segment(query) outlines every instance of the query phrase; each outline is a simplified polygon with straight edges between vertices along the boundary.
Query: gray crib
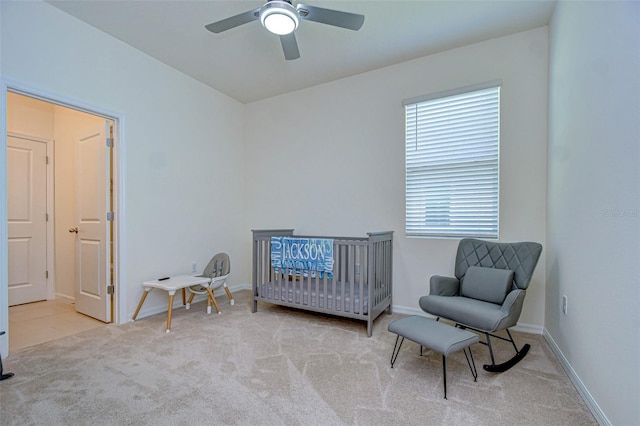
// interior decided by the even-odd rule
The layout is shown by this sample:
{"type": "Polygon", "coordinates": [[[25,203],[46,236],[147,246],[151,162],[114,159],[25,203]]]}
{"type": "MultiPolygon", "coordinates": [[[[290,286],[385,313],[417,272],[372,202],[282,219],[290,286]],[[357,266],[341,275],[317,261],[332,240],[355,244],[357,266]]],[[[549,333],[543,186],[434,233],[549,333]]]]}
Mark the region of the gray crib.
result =
{"type": "Polygon", "coordinates": [[[373,320],[386,310],[391,314],[392,292],[392,243],[393,231],[368,233],[368,237],[315,237],[294,235],[294,229],[281,229],[277,230],[253,230],[253,270],[252,274],[253,304],[252,313],[257,311],[258,302],[263,302],[343,317],[366,321],[368,338],[372,335],[373,320]],[[299,270],[295,273],[271,266],[271,237],[322,238],[333,238],[333,272],[329,274],[322,274],[309,270],[299,270]]]}

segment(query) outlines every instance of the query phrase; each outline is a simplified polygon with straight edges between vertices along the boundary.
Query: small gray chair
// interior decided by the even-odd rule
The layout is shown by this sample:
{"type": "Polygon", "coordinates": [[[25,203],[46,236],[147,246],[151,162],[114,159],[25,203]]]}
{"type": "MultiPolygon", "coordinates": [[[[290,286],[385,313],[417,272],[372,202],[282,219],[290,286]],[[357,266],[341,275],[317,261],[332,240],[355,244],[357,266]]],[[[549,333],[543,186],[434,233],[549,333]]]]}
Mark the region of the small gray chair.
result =
{"type": "MultiPolygon", "coordinates": [[[[234,305],[234,300],[232,295],[226,284],[226,280],[230,273],[230,260],[228,254],[224,253],[216,253],[205,268],[202,274],[197,276],[211,278],[209,288],[213,291],[221,286],[225,288],[224,289],[231,305],[234,305]]],[[[195,285],[187,288],[191,294],[188,300],[187,305],[188,308],[196,294],[208,294],[207,289],[201,285],[195,285]]],[[[212,301],[216,309],[217,313],[221,313],[219,306],[215,298],[213,300],[209,300],[209,304],[212,301]]],[[[208,305],[208,312],[210,312],[210,305],[208,305]]]]}
{"type": "Polygon", "coordinates": [[[488,372],[504,372],[524,358],[530,348],[527,343],[519,350],[509,331],[510,327],[516,325],[521,313],[526,292],[542,250],[542,245],[534,242],[500,243],[474,239],[462,239],[458,245],[455,267],[455,277],[432,276],[430,282],[430,294],[419,298],[419,305],[424,311],[437,317],[454,321],[459,328],[468,328],[486,335],[486,342],[480,342],[488,346],[492,363],[482,367],[488,372]],[[501,364],[496,364],[490,338],[492,337],[511,342],[516,352],[513,358],[501,364]],[[493,333],[505,329],[508,338],[493,333]]]}

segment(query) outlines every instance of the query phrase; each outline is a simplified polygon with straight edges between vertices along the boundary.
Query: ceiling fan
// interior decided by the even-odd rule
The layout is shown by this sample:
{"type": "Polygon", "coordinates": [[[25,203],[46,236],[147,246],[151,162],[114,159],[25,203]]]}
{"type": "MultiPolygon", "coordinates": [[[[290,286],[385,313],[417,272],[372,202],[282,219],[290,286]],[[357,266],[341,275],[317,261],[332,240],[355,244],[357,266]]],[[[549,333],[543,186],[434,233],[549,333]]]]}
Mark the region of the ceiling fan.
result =
{"type": "Polygon", "coordinates": [[[357,31],[361,28],[364,22],[363,15],[300,4],[294,7],[290,0],[268,0],[263,6],[204,26],[209,31],[219,33],[259,19],[264,28],[280,37],[285,59],[289,60],[298,59],[300,55],[294,32],[298,27],[300,20],[307,20],[357,31]]]}

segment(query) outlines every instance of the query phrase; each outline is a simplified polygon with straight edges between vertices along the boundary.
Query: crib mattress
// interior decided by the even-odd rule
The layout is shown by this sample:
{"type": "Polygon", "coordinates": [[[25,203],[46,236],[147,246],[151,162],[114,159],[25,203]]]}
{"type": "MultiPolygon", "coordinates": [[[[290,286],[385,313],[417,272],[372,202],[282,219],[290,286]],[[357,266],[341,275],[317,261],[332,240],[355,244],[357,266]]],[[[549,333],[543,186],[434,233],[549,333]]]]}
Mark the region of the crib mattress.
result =
{"type": "MultiPolygon", "coordinates": [[[[308,306],[329,311],[348,312],[355,314],[359,314],[360,304],[359,285],[354,289],[353,300],[351,304],[350,283],[337,282],[335,291],[336,295],[333,295],[333,285],[327,285],[326,294],[325,298],[325,290],[321,284],[316,295],[316,283],[296,283],[295,287],[290,281],[288,288],[285,282],[278,283],[268,282],[258,285],[259,294],[261,298],[269,300],[276,300],[297,305],[308,306]],[[344,301],[342,295],[342,288],[344,284],[344,301]]],[[[365,283],[363,287],[363,314],[368,315],[368,287],[365,283]]]]}

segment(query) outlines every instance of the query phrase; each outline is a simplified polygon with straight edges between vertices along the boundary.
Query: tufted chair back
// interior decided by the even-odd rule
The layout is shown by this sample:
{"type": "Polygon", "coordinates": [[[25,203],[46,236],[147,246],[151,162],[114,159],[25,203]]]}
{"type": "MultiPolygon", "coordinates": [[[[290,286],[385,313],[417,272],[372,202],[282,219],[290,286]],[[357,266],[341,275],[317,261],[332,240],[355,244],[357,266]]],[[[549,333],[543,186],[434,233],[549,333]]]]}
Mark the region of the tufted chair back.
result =
{"type": "Polygon", "coordinates": [[[542,245],[534,242],[500,243],[468,238],[460,241],[456,256],[455,275],[462,283],[468,267],[475,266],[510,270],[514,271],[513,289],[527,289],[542,251],[542,245]]]}

